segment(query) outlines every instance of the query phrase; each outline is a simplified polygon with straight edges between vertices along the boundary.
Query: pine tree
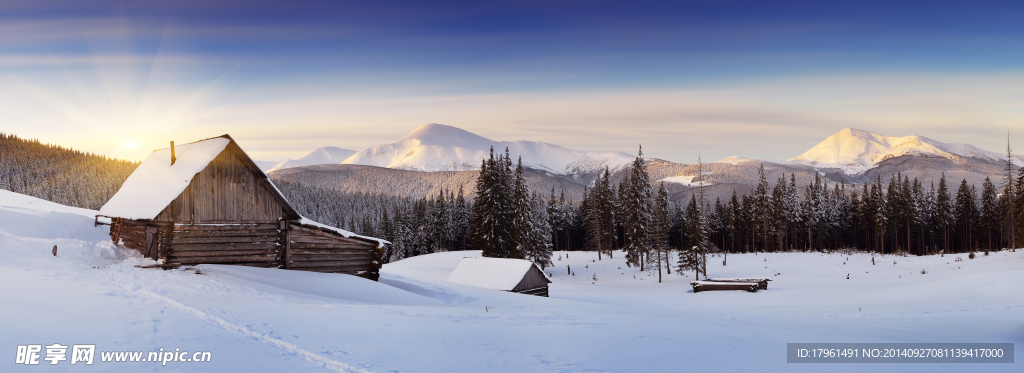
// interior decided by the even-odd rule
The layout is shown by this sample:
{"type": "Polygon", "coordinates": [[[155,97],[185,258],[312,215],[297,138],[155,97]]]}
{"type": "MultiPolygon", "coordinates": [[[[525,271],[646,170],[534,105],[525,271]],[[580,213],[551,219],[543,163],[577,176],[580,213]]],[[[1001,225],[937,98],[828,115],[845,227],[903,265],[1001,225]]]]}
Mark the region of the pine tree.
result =
{"type": "Polygon", "coordinates": [[[531,228],[534,230],[530,236],[530,240],[529,248],[526,253],[527,259],[539,266],[542,270],[553,265],[552,260],[553,251],[551,239],[551,232],[544,199],[534,192],[531,197],[531,206],[530,210],[532,215],[531,222],[532,220],[531,228]]]}
{"type": "Polygon", "coordinates": [[[1014,251],[1019,246],[1024,234],[1024,167],[1018,168],[1018,175],[1013,192],[1010,197],[1013,202],[1010,207],[1013,217],[1012,221],[1010,223],[1014,228],[1012,232],[1017,241],[1011,247],[1014,251]]]}
{"type": "Polygon", "coordinates": [[[511,199],[512,191],[511,173],[509,169],[510,161],[505,157],[500,156],[495,159],[492,147],[490,158],[483,161],[477,184],[477,193],[473,206],[473,216],[471,228],[471,241],[473,246],[481,250],[483,256],[488,257],[507,258],[512,254],[515,241],[512,235],[512,203],[511,199]]]}
{"type": "Polygon", "coordinates": [[[525,170],[520,157],[517,162],[514,178],[511,205],[512,220],[511,221],[512,234],[515,244],[512,251],[506,257],[526,259],[526,252],[532,252],[533,240],[532,236],[535,232],[533,225],[532,201],[524,174],[525,170]]]}
{"type": "Polygon", "coordinates": [[[650,233],[652,201],[649,179],[646,169],[646,165],[641,147],[630,171],[629,183],[621,186],[625,197],[622,202],[623,210],[623,223],[625,230],[625,248],[627,265],[638,266],[644,271],[644,260],[650,249],[650,233]]]}
{"type": "Polygon", "coordinates": [[[952,200],[947,187],[944,172],[940,179],[936,197],[935,218],[937,228],[942,231],[943,253],[949,252],[949,229],[953,222],[953,209],[952,200]]]}
{"type": "Polygon", "coordinates": [[[599,261],[602,253],[607,254],[610,258],[613,251],[616,238],[615,231],[615,214],[616,210],[614,194],[611,188],[609,179],[610,175],[609,169],[606,167],[603,175],[596,180],[591,195],[593,202],[594,217],[596,222],[599,261]]]}
{"type": "Polygon", "coordinates": [[[668,265],[667,253],[669,245],[668,240],[669,231],[671,227],[668,196],[667,192],[664,187],[664,182],[660,183],[656,200],[654,206],[653,215],[652,238],[656,259],[654,264],[658,267],[659,282],[662,282],[662,265],[668,265]]]}
{"type": "Polygon", "coordinates": [[[981,218],[980,225],[982,228],[982,239],[985,240],[985,251],[988,252],[994,250],[994,243],[1000,241],[994,236],[998,233],[999,219],[999,215],[996,189],[989,177],[986,177],[982,187],[981,206],[981,218]]]}
{"type": "Polygon", "coordinates": [[[754,214],[756,226],[755,229],[758,236],[758,240],[762,245],[762,250],[767,252],[769,222],[771,218],[771,206],[769,194],[769,185],[765,175],[763,162],[759,169],[759,181],[754,192],[754,214]]]}
{"type": "Polygon", "coordinates": [[[958,240],[959,252],[968,251],[973,251],[971,235],[973,228],[974,202],[970,188],[964,178],[958,189],[954,206],[958,240]]]}
{"type": "Polygon", "coordinates": [[[695,280],[699,280],[699,276],[702,266],[699,245],[702,240],[700,230],[701,220],[695,196],[691,196],[690,201],[685,211],[685,221],[686,239],[679,251],[677,257],[677,274],[682,275],[687,271],[695,271],[695,280]]]}
{"type": "Polygon", "coordinates": [[[1009,248],[1013,251],[1018,247],[1018,209],[1016,202],[1020,196],[1018,189],[1019,184],[1015,185],[1015,181],[1013,177],[1013,160],[1008,130],[1007,139],[1007,145],[1006,174],[1004,190],[1005,205],[1004,216],[1004,237],[1009,248]]]}

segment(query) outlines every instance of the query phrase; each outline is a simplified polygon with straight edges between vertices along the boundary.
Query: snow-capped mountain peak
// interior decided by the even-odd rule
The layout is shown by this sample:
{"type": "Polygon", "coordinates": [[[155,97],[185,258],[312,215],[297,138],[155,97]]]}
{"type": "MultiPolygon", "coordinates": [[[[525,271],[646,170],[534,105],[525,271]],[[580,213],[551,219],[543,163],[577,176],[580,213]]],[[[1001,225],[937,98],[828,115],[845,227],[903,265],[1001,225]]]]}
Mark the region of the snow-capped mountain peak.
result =
{"type": "Polygon", "coordinates": [[[459,128],[442,124],[432,123],[420,126],[396,142],[380,145],[363,150],[348,158],[343,163],[423,171],[444,171],[475,170],[479,168],[482,159],[487,158],[492,147],[498,152],[508,148],[510,154],[513,158],[522,157],[523,164],[529,167],[559,174],[579,174],[597,171],[607,166],[614,170],[630,163],[634,157],[622,152],[598,152],[578,151],[547,143],[532,141],[522,141],[508,142],[491,140],[459,128]]]}
{"type": "Polygon", "coordinates": [[[906,155],[934,156],[948,158],[956,161],[962,158],[973,158],[993,162],[1004,160],[999,154],[981,149],[968,144],[944,143],[920,136],[915,135],[900,137],[885,136],[868,131],[851,128],[846,128],[834,134],[801,155],[788,159],[789,162],[821,168],[838,168],[850,174],[860,173],[872,168],[880,162],[890,158],[906,155]]]}

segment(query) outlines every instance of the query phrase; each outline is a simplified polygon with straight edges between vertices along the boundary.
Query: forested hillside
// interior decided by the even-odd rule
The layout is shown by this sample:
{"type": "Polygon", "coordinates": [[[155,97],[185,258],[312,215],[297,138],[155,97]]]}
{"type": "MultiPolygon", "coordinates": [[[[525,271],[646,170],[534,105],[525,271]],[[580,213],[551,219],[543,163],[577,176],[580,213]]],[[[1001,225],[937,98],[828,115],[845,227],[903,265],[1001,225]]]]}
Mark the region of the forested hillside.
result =
{"type": "MultiPolygon", "coordinates": [[[[321,165],[292,168],[270,172],[269,177],[276,183],[287,181],[352,194],[391,195],[418,199],[424,197],[437,195],[441,190],[452,191],[461,188],[466,191],[466,198],[472,198],[471,193],[475,189],[479,171],[444,171],[428,172],[394,169],[372,166],[343,164],[341,165],[321,165]]],[[[592,183],[592,179],[577,179],[571,176],[552,174],[527,168],[524,174],[532,190],[547,193],[553,188],[557,191],[564,190],[568,199],[581,199],[586,184],[592,183]]]]}
{"type": "Polygon", "coordinates": [[[70,206],[91,209],[98,209],[113,196],[127,178],[140,163],[115,159],[31,140],[23,139],[13,135],[0,133],[0,188],[70,206]]]}

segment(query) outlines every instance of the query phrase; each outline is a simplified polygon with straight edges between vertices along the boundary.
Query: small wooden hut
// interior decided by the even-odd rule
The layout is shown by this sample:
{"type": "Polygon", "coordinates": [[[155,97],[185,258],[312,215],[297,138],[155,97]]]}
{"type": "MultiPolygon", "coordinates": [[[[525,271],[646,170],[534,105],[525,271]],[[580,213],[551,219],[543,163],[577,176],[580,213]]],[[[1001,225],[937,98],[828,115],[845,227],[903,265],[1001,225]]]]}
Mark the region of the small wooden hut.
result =
{"type": "Polygon", "coordinates": [[[351,274],[377,281],[385,241],[327,226],[304,218],[293,208],[268,178],[229,135],[212,138],[157,150],[144,160],[106,205],[100,209],[100,216],[111,218],[110,235],[114,242],[139,251],[146,257],[165,260],[164,267],[200,264],[229,264],[351,274]]]}
{"type": "Polygon", "coordinates": [[[491,289],[548,297],[548,286],[551,282],[535,264],[527,260],[518,259],[486,258],[475,257],[473,258],[464,258],[448,278],[448,282],[457,283],[491,289]]]}

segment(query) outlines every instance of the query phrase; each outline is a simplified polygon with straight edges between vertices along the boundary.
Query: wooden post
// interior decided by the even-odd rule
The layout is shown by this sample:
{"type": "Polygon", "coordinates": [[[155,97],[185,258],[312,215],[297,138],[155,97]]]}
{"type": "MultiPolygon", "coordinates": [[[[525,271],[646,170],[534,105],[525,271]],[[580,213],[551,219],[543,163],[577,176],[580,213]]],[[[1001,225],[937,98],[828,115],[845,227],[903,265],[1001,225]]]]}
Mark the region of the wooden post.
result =
{"type": "Polygon", "coordinates": [[[284,249],[284,263],[285,261],[284,269],[291,269],[291,243],[290,234],[292,229],[291,222],[285,220],[286,229],[284,233],[285,240],[284,249]]]}
{"type": "Polygon", "coordinates": [[[174,141],[170,141],[171,161],[171,165],[175,165],[174,164],[176,161],[175,150],[174,145],[174,141]]]}

